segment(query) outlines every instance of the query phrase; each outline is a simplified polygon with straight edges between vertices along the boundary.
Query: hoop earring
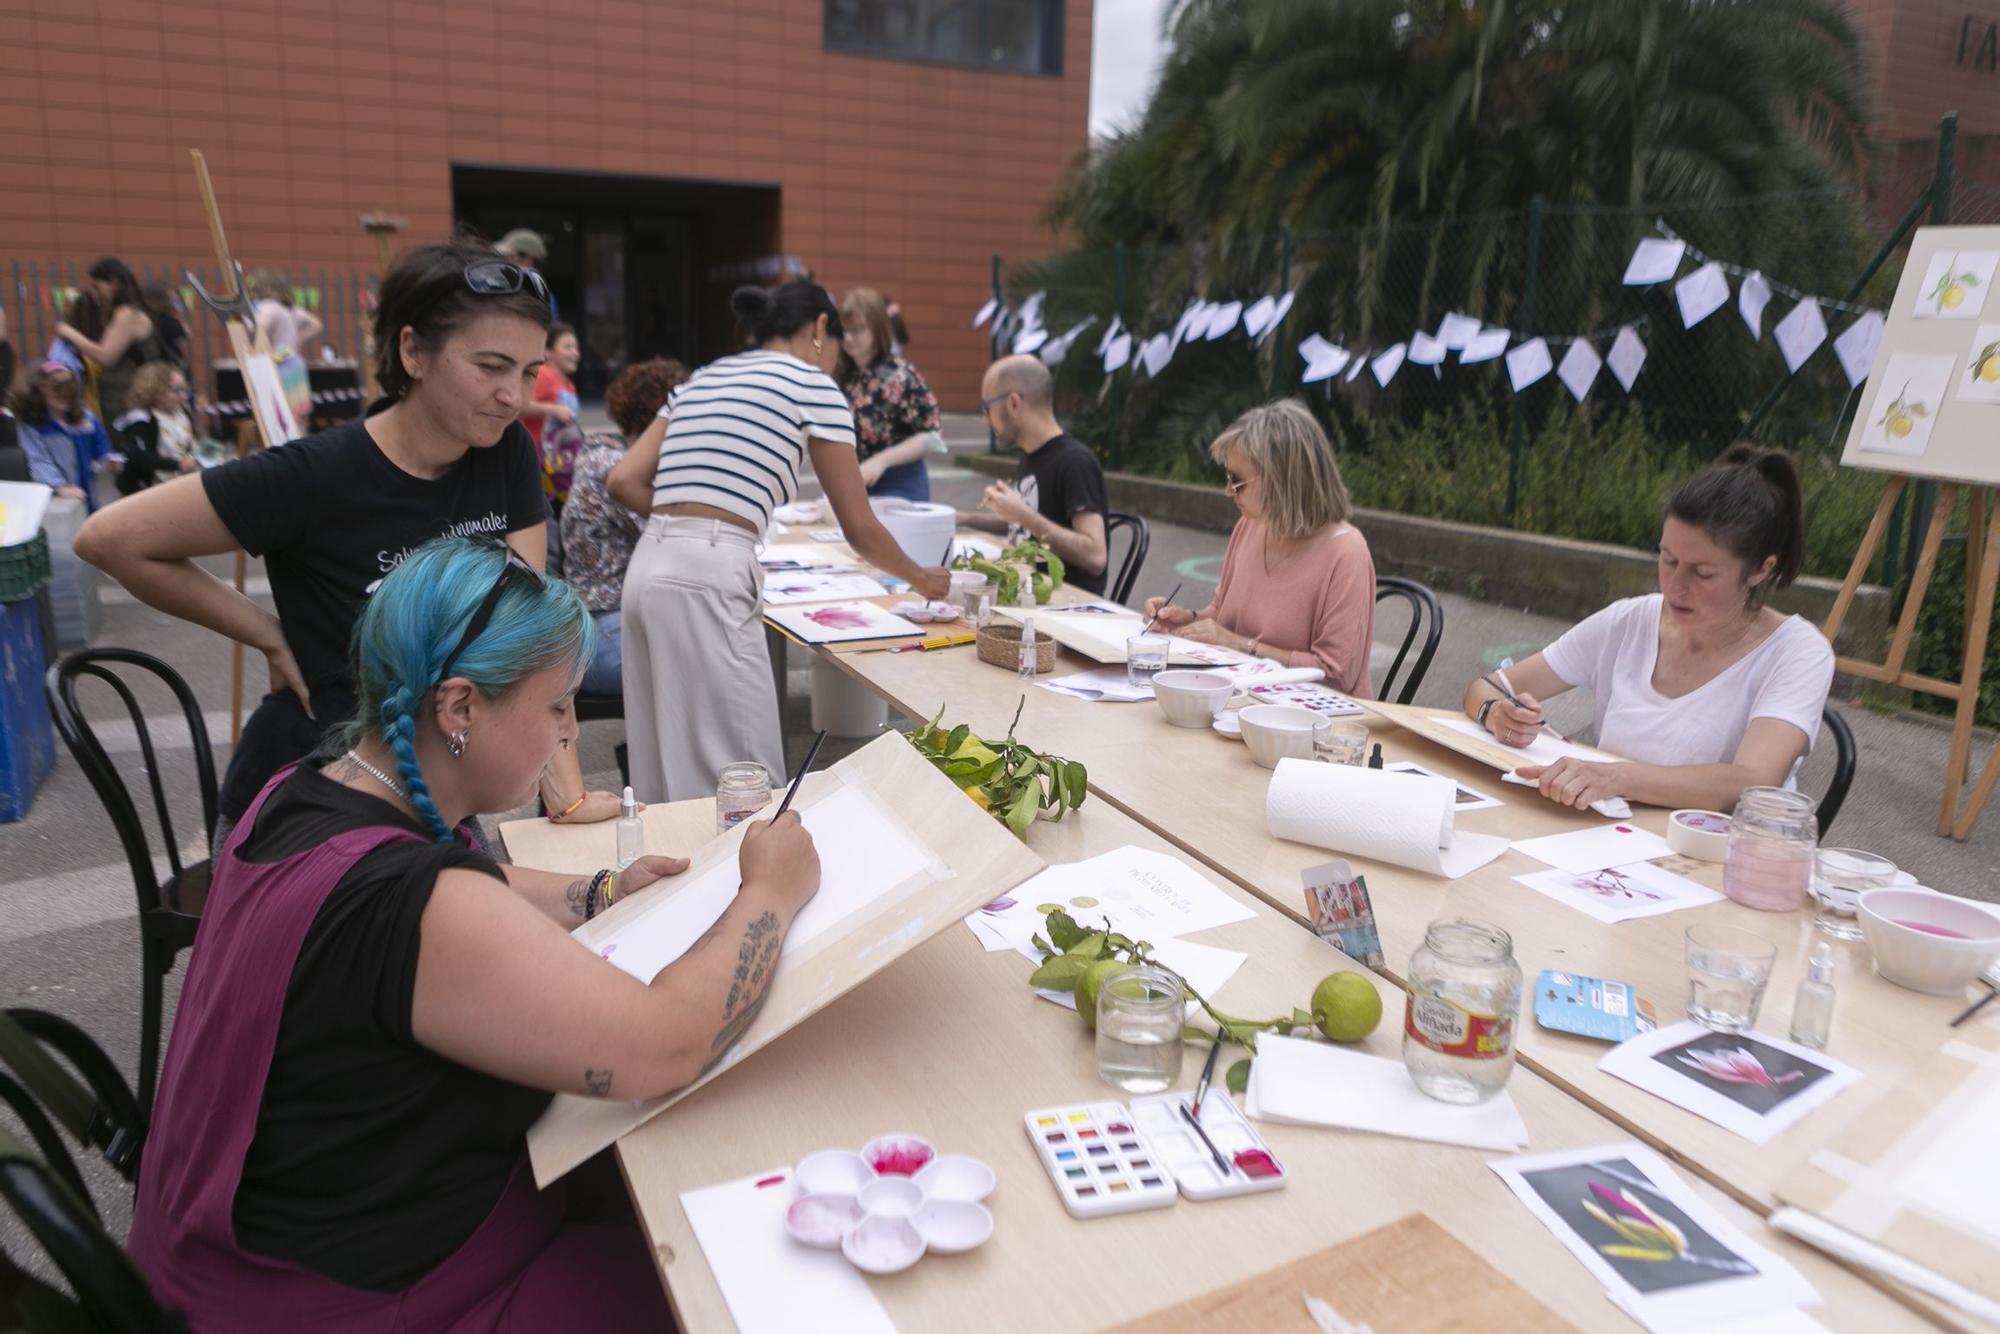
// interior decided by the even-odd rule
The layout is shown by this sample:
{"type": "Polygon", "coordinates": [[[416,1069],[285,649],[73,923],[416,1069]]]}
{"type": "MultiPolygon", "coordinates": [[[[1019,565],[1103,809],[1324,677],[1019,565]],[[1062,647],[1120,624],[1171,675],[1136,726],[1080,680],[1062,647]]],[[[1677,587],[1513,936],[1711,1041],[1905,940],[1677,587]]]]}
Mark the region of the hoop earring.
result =
{"type": "Polygon", "coordinates": [[[463,731],[456,731],[447,738],[447,751],[454,759],[462,757],[467,747],[467,734],[463,731]]]}

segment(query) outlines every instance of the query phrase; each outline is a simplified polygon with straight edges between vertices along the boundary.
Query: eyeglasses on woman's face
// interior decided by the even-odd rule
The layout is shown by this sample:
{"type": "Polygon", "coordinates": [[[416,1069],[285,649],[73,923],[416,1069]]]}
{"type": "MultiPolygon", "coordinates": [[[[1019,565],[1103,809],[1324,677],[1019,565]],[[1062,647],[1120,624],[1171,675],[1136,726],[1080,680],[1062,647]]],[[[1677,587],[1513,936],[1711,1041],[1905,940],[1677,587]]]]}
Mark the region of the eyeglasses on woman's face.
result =
{"type": "Polygon", "coordinates": [[[1226,495],[1233,499],[1238,497],[1241,492],[1257,480],[1254,475],[1241,477],[1232,472],[1227,472],[1224,490],[1226,495]]]}

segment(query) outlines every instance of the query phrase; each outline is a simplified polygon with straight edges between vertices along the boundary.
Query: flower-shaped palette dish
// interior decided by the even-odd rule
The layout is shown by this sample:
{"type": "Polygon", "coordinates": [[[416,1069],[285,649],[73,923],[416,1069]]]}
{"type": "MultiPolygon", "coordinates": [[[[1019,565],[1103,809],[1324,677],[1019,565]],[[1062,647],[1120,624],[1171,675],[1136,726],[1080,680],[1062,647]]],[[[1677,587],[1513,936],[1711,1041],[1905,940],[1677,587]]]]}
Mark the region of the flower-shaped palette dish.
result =
{"type": "Polygon", "coordinates": [[[804,1194],[789,1207],[784,1221],[790,1235],[802,1244],[841,1251],[856,1267],[873,1274],[896,1273],[913,1265],[928,1251],[955,1253],[972,1250],[991,1237],[994,1218],[981,1202],[993,1191],[997,1179],[989,1165],[967,1156],[938,1155],[930,1143],[913,1135],[891,1134],[872,1139],[860,1152],[832,1148],[811,1154],[797,1165],[794,1177],[804,1194]]]}
{"type": "Polygon", "coordinates": [[[963,613],[959,607],[949,602],[906,601],[894,604],[890,609],[893,613],[913,622],[921,624],[951,622],[959,619],[963,613]]]}

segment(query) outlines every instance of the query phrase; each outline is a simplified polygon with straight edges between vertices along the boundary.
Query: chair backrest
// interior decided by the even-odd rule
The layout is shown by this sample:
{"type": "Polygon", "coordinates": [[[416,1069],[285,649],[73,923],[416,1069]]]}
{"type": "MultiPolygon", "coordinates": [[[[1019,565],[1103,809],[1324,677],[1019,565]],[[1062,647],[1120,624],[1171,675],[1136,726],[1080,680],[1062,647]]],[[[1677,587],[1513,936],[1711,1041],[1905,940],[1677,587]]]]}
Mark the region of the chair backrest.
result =
{"type": "Polygon", "coordinates": [[[1822,842],[1843,804],[1856,773],[1858,750],[1850,725],[1830,702],[1823,709],[1822,720],[1835,741],[1836,755],[1834,774],[1818,804],[1817,819],[1822,842]]]}
{"type": "Polygon", "coordinates": [[[1107,571],[1115,571],[1107,581],[1105,594],[1112,602],[1126,603],[1149,551],[1150,531],[1146,520],[1141,516],[1118,512],[1105,514],[1107,571]],[[1121,532],[1129,532],[1130,542],[1122,561],[1113,565],[1111,552],[1115,536],[1121,532]]]}
{"type": "Polygon", "coordinates": [[[1418,581],[1396,576],[1378,575],[1376,582],[1376,601],[1378,605],[1386,599],[1397,598],[1405,602],[1410,612],[1409,625],[1389,669],[1376,685],[1376,698],[1390,702],[1397,677],[1419,633],[1424,633],[1424,643],[1403,681],[1402,689],[1392,702],[1406,705],[1412,703],[1434,657],[1442,636],[1443,609],[1434,592],[1418,581]]]}
{"type": "MultiPolygon", "coordinates": [[[[185,1334],[186,1321],[160,1305],[141,1273],[82,1200],[36,1154],[4,1131],[0,1131],[0,1200],[5,1200],[76,1294],[73,1304],[87,1320],[86,1328],[125,1334],[185,1334]]],[[[45,1285],[35,1284],[44,1300],[55,1295],[45,1285]]]]}
{"type": "MultiPolygon", "coordinates": [[[[147,1121],[129,1085],[113,1060],[88,1033],[64,1017],[32,1008],[19,1007],[0,1011],[0,1067],[8,1071],[17,1089],[35,1104],[44,1121],[58,1122],[77,1142],[99,1150],[107,1163],[127,1181],[136,1182],[147,1121]],[[69,1064],[69,1070],[55,1060],[58,1055],[69,1064]]],[[[52,1164],[56,1161],[38,1132],[29,1127],[52,1164]]]]}
{"type": "Polygon", "coordinates": [[[201,708],[185,680],[162,660],[134,649],[86,648],[66,655],[47,670],[45,692],[55,727],[109,814],[131,866],[141,913],[158,910],[160,878],[138,805],[78,702],[78,684],[88,677],[106,682],[123,703],[138,742],[169,867],[168,878],[179,876],[184,869],[166,793],[164,778],[143,709],[126,680],[111,667],[116,665],[151,674],[168,687],[180,706],[186,724],[195,765],[204,836],[215,827],[217,816],[217,786],[213,754],[201,708]]]}

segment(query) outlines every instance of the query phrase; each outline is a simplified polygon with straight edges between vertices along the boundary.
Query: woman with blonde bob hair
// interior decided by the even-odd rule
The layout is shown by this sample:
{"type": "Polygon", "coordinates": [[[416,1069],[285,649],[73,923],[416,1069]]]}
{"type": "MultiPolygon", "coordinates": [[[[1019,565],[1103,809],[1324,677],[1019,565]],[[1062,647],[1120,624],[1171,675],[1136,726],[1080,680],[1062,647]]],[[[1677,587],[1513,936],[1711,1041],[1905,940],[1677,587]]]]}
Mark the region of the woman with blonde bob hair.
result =
{"type": "Polygon", "coordinates": [[[1290,398],[1248,410],[1211,442],[1210,455],[1226,469],[1226,491],[1242,514],[1231,535],[1216,596],[1198,612],[1149,599],[1145,611],[1182,637],[1272,659],[1287,667],[1319,667],[1331,687],[1353,694],[1370,695],[1369,662],[1375,600],[1375,570],[1365,537],[1349,522],[1352,507],[1327,435],[1302,403],[1290,398]]]}

